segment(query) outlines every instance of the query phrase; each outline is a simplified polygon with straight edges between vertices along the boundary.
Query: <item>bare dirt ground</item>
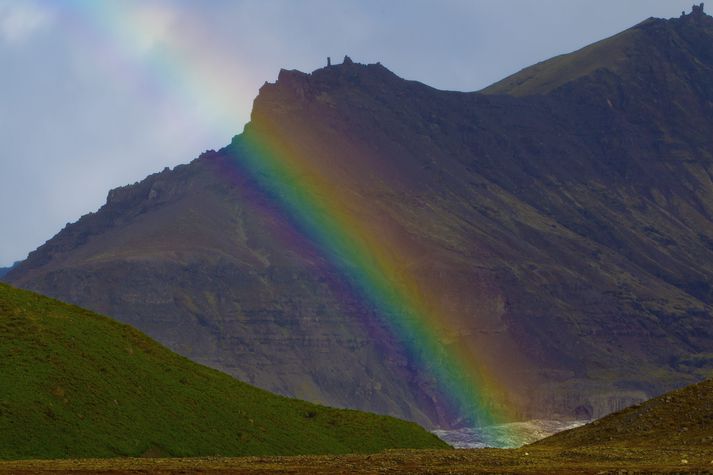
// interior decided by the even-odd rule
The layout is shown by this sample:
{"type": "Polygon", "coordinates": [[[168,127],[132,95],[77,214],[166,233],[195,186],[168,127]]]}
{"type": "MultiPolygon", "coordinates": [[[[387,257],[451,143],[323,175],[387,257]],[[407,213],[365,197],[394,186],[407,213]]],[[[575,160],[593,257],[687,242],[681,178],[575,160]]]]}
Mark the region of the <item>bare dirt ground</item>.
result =
{"type": "Polygon", "coordinates": [[[112,474],[143,474],[148,473],[171,474],[227,474],[231,473],[264,474],[455,474],[463,473],[552,474],[577,473],[585,474],[628,473],[713,473],[713,447],[681,448],[599,448],[569,450],[548,448],[449,450],[390,451],[372,455],[274,457],[160,459],[101,459],[0,462],[0,474],[112,474]]]}

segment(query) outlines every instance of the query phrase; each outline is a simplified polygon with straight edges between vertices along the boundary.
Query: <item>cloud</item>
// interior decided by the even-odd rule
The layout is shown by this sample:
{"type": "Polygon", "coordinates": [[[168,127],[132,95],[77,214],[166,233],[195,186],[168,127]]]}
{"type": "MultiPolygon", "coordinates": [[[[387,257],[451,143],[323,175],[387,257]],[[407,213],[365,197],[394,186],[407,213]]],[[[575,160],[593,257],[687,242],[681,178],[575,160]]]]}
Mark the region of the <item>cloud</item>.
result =
{"type": "Polygon", "coordinates": [[[145,3],[134,5],[130,4],[125,11],[126,16],[125,20],[131,31],[131,35],[138,51],[141,54],[148,52],[161,43],[170,42],[173,38],[173,26],[176,20],[176,12],[173,7],[166,5],[145,3]]]}
{"type": "Polygon", "coordinates": [[[46,27],[51,23],[52,15],[49,10],[31,2],[17,2],[0,0],[0,41],[12,44],[21,43],[35,33],[46,27]]]}

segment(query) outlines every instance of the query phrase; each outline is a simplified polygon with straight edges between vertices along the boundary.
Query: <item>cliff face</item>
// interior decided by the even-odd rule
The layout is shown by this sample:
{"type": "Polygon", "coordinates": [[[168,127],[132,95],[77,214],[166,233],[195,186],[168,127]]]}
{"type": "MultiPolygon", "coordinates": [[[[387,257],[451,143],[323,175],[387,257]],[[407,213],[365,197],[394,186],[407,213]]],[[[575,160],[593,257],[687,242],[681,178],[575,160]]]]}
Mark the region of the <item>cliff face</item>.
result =
{"type": "Polygon", "coordinates": [[[412,360],[401,337],[392,333],[376,310],[340,286],[338,276],[293,222],[247,175],[225,173],[245,154],[245,143],[268,132],[271,140],[288,145],[292,159],[316,171],[333,186],[351,219],[360,223],[399,267],[398,272],[431,299],[442,343],[477,354],[479,365],[497,376],[505,392],[494,403],[512,405],[522,417],[596,417],[677,386],[704,378],[713,368],[713,183],[713,18],[699,14],[666,21],[653,19],[584,50],[534,66],[479,93],[445,92],[399,78],[382,66],[346,63],[312,72],[282,71],[276,84],[266,84],[255,101],[251,123],[230,146],[110,193],[104,207],[68,226],[6,276],[11,283],[87,307],[135,325],[182,354],[270,390],[314,401],[398,415],[429,425],[446,426],[463,422],[463,415],[451,412],[439,395],[438,384],[412,360]]]}

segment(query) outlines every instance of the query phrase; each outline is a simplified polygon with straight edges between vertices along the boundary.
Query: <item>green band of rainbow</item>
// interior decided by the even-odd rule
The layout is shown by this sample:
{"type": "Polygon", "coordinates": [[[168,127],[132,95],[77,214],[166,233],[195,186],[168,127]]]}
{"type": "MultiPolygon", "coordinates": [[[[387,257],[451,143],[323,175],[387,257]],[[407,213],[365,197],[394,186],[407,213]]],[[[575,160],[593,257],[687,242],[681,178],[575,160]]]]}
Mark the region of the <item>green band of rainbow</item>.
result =
{"type": "Polygon", "coordinates": [[[438,391],[464,420],[477,425],[493,425],[508,419],[495,404],[497,396],[497,382],[488,376],[486,369],[479,367],[472,354],[456,345],[446,345],[440,338],[437,328],[443,323],[432,303],[432,299],[416,281],[403,272],[398,257],[381,245],[382,239],[351,213],[337,186],[311,167],[287,146],[281,145],[274,131],[260,130],[253,125],[247,132],[237,138],[230,148],[233,165],[249,175],[279,206],[353,287],[377,312],[385,325],[405,347],[409,356],[437,381],[438,391]]]}
{"type": "MultiPolygon", "coordinates": [[[[378,235],[349,211],[349,207],[337,184],[310,166],[300,155],[281,142],[277,131],[252,127],[229,148],[234,153],[233,164],[271,197],[284,215],[289,217],[352,286],[359,297],[376,310],[383,322],[405,347],[412,359],[435,378],[441,392],[466,419],[479,425],[492,425],[511,419],[496,405],[504,392],[496,378],[483,367],[473,349],[453,344],[446,344],[440,336],[445,319],[434,303],[435,298],[399,265],[399,257],[382,244],[378,235]]],[[[211,117],[217,117],[221,130],[234,121],[235,86],[238,76],[220,73],[221,58],[212,54],[212,48],[201,48],[201,38],[208,35],[186,37],[183,33],[176,41],[187,48],[172,50],[167,42],[155,54],[133,53],[142,48],[142,36],[151,36],[152,23],[132,23],[123,2],[71,1],[93,35],[108,34],[116,46],[115,55],[126,55],[126,64],[148,71],[155,84],[173,92],[178,102],[193,111],[196,104],[211,117]]]]}

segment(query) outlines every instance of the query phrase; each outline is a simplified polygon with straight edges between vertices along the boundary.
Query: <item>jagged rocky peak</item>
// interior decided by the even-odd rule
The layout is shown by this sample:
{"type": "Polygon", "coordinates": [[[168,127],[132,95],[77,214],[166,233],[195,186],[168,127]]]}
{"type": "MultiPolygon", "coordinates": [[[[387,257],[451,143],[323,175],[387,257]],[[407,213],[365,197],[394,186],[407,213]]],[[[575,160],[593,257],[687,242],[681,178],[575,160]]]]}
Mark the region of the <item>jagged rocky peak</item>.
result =
{"type": "Polygon", "coordinates": [[[689,17],[695,19],[701,19],[707,16],[704,11],[704,3],[701,3],[698,5],[693,4],[691,13],[687,15],[685,11],[683,11],[680,18],[689,17]]]}
{"type": "Polygon", "coordinates": [[[325,91],[345,87],[351,87],[357,85],[364,87],[382,86],[386,83],[398,83],[404,81],[380,63],[366,64],[354,62],[349,56],[345,56],[342,64],[332,64],[329,58],[326,66],[309,73],[296,70],[280,69],[276,83],[265,82],[261,88],[255,104],[258,108],[260,101],[282,101],[307,100],[315,97],[325,91]]]}
{"type": "Polygon", "coordinates": [[[690,14],[683,11],[680,18],[672,20],[673,22],[696,28],[709,29],[713,27],[713,17],[706,13],[704,9],[704,2],[697,5],[693,5],[690,14]]]}

